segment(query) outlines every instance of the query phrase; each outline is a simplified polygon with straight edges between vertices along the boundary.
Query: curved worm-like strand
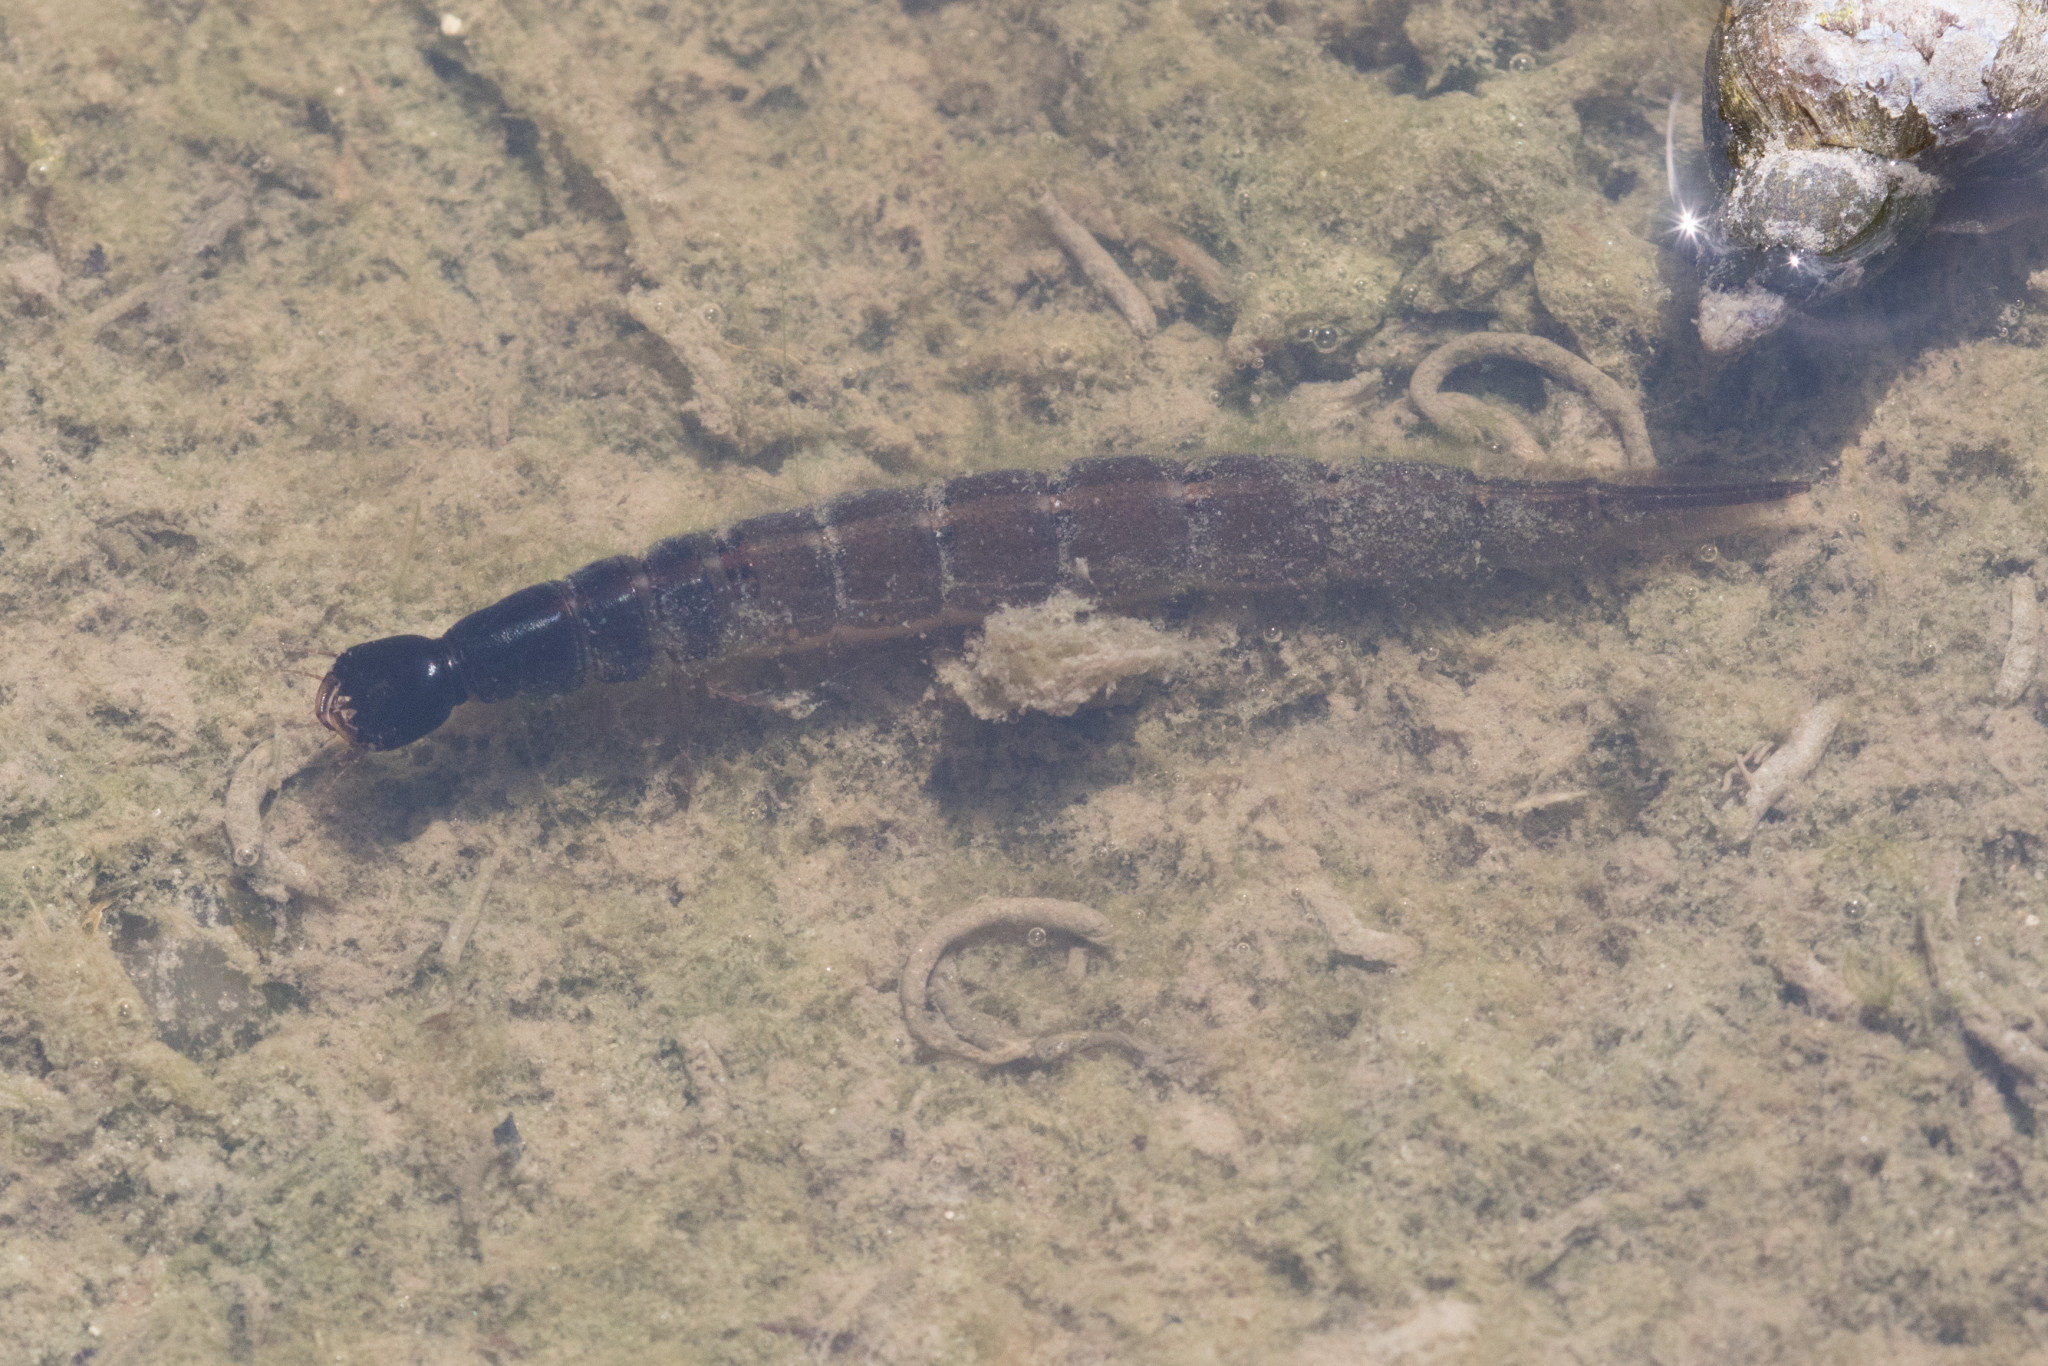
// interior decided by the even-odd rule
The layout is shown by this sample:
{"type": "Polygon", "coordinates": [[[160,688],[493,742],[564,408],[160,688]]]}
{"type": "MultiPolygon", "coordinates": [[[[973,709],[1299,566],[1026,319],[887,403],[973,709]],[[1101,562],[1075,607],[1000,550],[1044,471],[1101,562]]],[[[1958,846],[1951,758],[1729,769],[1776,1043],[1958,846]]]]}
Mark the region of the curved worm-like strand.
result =
{"type": "Polygon", "coordinates": [[[1085,459],[1058,473],[997,470],[918,487],[878,489],[661,542],[642,557],[613,557],[518,592],[461,620],[438,639],[397,635],[344,650],[319,688],[316,718],[348,741],[376,751],[402,746],[437,729],[457,705],[638,679],[663,658],[686,666],[892,638],[976,622],[1000,608],[1035,603],[1064,588],[1113,609],[1140,606],[1191,592],[1313,590],[1330,583],[1386,584],[1568,563],[1674,516],[1783,499],[1809,487],[1793,482],[1650,485],[1481,479],[1461,469],[1406,461],[1330,465],[1287,456],[1224,455],[1189,461],[1139,456],[1085,459]]]}
{"type": "Polygon", "coordinates": [[[1442,390],[1442,383],[1459,367],[1479,360],[1499,358],[1524,362],[1585,393],[1612,426],[1623,447],[1625,466],[1642,471],[1654,468],[1654,455],[1642,408],[1619,382],[1577,355],[1541,337],[1523,334],[1476,332],[1449,342],[1431,354],[1412,372],[1410,401],[1428,420],[1451,435],[1477,441],[1484,440],[1489,429],[1498,429],[1508,450],[1526,462],[1541,463],[1549,457],[1521,423],[1505,410],[1471,395],[1442,390]]]}
{"type": "Polygon", "coordinates": [[[899,981],[899,996],[906,1025],[920,1042],[932,1050],[988,1065],[1002,1065],[1026,1059],[1047,1062],[1094,1047],[1113,1046],[1142,1054],[1142,1047],[1125,1035],[1100,1031],[1076,1031],[1023,1040],[1002,1035],[999,1025],[967,1007],[956,984],[939,971],[942,956],[960,939],[995,928],[1052,929],[1104,948],[1114,939],[1112,926],[1099,912],[1081,903],[1042,898],[987,898],[942,919],[920,940],[907,959],[899,981]],[[941,1007],[936,1014],[928,1010],[928,1003],[941,1007]]]}

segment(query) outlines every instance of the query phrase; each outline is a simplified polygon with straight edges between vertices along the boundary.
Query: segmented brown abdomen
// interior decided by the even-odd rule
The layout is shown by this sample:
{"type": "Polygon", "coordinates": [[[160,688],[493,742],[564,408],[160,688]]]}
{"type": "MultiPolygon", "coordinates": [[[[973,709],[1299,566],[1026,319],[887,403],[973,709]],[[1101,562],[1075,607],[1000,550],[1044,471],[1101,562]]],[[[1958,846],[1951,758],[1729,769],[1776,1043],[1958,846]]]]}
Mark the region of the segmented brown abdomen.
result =
{"type": "Polygon", "coordinates": [[[458,622],[438,641],[399,636],[345,651],[322,687],[321,719],[367,744],[397,744],[433,728],[454,701],[565,691],[586,682],[637,679],[662,655],[684,662],[780,653],[971,623],[1002,607],[1040,602],[1062,586],[1114,608],[1195,592],[1316,589],[1330,582],[1391,583],[1567,560],[1590,545],[1592,531],[1658,514],[1777,500],[1806,487],[1787,483],[1651,486],[1482,480],[1463,470],[1403,461],[1332,466],[1291,457],[1228,455],[1188,462],[1146,456],[1084,460],[1053,476],[1020,469],[973,474],[919,488],[875,490],[661,542],[642,558],[614,557],[519,592],[458,622]]]}
{"type": "Polygon", "coordinates": [[[1342,470],[1284,457],[1227,456],[1194,464],[1145,456],[1088,460],[1050,477],[1028,470],[976,474],[921,488],[853,494],[822,507],[750,519],[725,531],[674,538],[655,547],[645,560],[655,638],[666,652],[682,659],[779,652],[974,621],[999,607],[1040,601],[1062,586],[1111,606],[1129,606],[1189,592],[1313,588],[1325,582],[1445,573],[1475,563],[1473,480],[1461,471],[1418,465],[1363,465],[1342,470]]]}

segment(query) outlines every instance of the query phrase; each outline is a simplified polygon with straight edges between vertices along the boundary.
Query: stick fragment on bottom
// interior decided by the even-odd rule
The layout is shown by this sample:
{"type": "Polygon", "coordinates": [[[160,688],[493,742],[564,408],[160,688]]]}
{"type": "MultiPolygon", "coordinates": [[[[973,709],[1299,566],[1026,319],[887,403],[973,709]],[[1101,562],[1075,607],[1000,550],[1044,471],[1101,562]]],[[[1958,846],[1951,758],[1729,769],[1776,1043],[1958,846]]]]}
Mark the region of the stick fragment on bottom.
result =
{"type": "Polygon", "coordinates": [[[1150,302],[1088,230],[1072,217],[1051,191],[1046,190],[1035,205],[1049,231],[1080,267],[1091,282],[1115,303],[1139,338],[1152,337],[1158,330],[1156,313],[1150,302]]]}
{"type": "Polygon", "coordinates": [[[1962,936],[1958,906],[1963,877],[1959,868],[1950,868],[1946,895],[1936,908],[1923,907],[1920,922],[1921,939],[1934,989],[1948,998],[1964,1034],[1992,1055],[2029,1101],[2037,1104],[2044,1082],[2048,1082],[2048,1056],[2024,1029],[2035,1022],[2021,1020],[2019,1029],[1977,991],[1961,946],[1962,936]]]}
{"type": "Polygon", "coordinates": [[[471,884],[472,890],[463,912],[450,924],[441,948],[442,967],[452,970],[458,965],[467,943],[479,923],[494,879],[503,860],[502,850],[488,856],[478,869],[471,884]]]}
{"type": "Polygon", "coordinates": [[[2009,581],[2011,598],[2010,633],[2001,668],[1994,689],[1994,696],[1999,703],[2009,705],[2019,701],[2032,683],[2038,661],[2041,637],[2040,615],[2034,582],[2029,574],[2022,572],[2013,575],[2009,581]]]}
{"type": "Polygon", "coordinates": [[[1721,818],[1721,835],[1728,844],[1740,844],[1749,839],[1772,807],[1815,769],[1839,723],[1843,709],[1839,700],[1826,700],[1804,713],[1783,745],[1776,750],[1748,776],[1749,787],[1739,807],[1731,804],[1721,818]]]}
{"type": "Polygon", "coordinates": [[[1268,814],[1255,819],[1249,826],[1251,833],[1277,850],[1277,863],[1290,880],[1292,898],[1320,922],[1336,954],[1368,964],[1398,967],[1410,965],[1418,957],[1416,945],[1402,935],[1366,926],[1326,873],[1320,857],[1312,845],[1299,839],[1277,815],[1268,814]]]}

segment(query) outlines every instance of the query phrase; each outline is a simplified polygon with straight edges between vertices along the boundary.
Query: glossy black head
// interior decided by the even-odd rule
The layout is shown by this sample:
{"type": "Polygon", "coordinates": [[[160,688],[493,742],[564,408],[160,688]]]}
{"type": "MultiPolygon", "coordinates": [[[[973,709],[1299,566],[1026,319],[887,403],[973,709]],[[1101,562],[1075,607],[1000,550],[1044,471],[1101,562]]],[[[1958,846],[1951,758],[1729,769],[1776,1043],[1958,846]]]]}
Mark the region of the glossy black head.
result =
{"type": "Polygon", "coordinates": [[[377,640],[346,649],[336,660],[320,687],[315,714],[322,725],[354,744],[373,750],[393,749],[419,739],[440,726],[467,696],[444,642],[408,635],[377,640]]]}

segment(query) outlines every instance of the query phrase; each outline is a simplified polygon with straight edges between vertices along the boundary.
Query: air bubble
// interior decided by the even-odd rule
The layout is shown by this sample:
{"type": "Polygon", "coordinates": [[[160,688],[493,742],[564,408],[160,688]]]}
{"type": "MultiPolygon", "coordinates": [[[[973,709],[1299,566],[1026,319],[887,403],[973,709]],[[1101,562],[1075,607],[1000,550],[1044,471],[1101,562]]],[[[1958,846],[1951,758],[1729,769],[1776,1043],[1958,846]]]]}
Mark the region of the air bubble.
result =
{"type": "Polygon", "coordinates": [[[1530,52],[1518,52],[1511,56],[1508,62],[1508,69],[1513,72],[1522,73],[1532,71],[1536,65],[1536,60],[1530,52]]]}
{"type": "Polygon", "coordinates": [[[1048,941],[1048,931],[1043,927],[1034,926],[1028,929],[1025,937],[1027,944],[1033,947],[1042,947],[1048,941]]]}
{"type": "Polygon", "coordinates": [[[1311,343],[1319,352],[1328,353],[1336,349],[1341,339],[1341,335],[1337,327],[1326,325],[1315,330],[1311,338],[1311,343]]]}

